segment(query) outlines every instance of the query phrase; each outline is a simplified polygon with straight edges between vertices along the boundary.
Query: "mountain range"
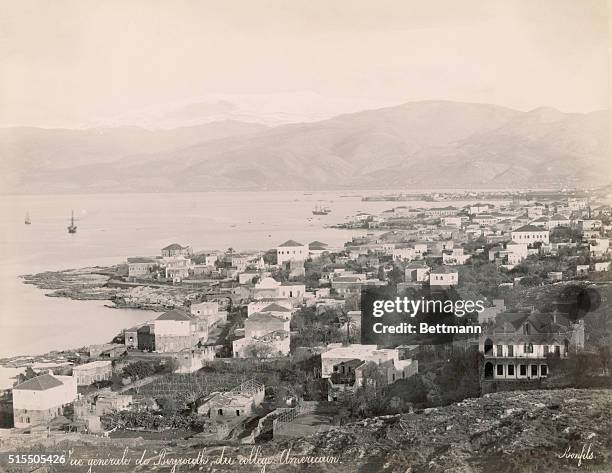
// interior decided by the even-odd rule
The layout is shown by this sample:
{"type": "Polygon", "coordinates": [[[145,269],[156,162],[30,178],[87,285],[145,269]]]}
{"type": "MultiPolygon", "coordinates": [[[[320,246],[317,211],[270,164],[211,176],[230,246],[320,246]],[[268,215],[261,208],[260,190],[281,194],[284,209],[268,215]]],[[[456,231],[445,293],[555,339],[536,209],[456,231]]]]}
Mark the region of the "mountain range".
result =
{"type": "Polygon", "coordinates": [[[564,113],[549,107],[524,112],[494,105],[438,101],[424,101],[342,115],[319,121],[272,126],[228,120],[187,127],[153,130],[134,127],[101,128],[81,130],[26,128],[0,128],[0,151],[3,171],[0,184],[5,193],[123,192],[148,192],[287,189],[484,188],[548,188],[601,185],[610,182],[610,118],[608,110],[589,113],[564,113]]]}

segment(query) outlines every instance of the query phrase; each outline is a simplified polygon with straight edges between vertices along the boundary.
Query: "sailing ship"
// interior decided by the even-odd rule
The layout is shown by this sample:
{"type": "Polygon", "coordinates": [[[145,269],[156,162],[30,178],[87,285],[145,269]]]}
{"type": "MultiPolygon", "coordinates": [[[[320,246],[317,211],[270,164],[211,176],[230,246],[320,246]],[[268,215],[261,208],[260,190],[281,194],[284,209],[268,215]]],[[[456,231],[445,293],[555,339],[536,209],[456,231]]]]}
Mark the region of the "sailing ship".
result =
{"type": "Polygon", "coordinates": [[[77,227],[74,222],[74,213],[72,210],[71,217],[71,222],[69,226],[67,227],[68,231],[68,233],[72,234],[76,233],[77,229],[77,227]]]}
{"type": "Polygon", "coordinates": [[[313,215],[327,215],[332,211],[327,207],[325,207],[318,205],[317,204],[312,212],[313,215]]]}
{"type": "Polygon", "coordinates": [[[24,224],[29,225],[31,224],[31,220],[29,214],[29,212],[27,212],[24,220],[24,224]]]}

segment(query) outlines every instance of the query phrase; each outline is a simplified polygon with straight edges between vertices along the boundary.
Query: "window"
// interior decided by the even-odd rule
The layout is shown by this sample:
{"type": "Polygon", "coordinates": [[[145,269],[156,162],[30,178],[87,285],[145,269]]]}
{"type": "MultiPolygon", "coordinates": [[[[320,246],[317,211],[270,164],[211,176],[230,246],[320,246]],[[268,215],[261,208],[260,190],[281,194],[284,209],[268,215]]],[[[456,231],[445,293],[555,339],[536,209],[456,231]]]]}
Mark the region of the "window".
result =
{"type": "Polygon", "coordinates": [[[333,366],[333,370],[334,372],[338,372],[338,366],[333,366]]]}
{"type": "Polygon", "coordinates": [[[527,374],[527,365],[521,364],[520,367],[520,375],[522,376],[526,376],[527,374]]]}
{"type": "Polygon", "coordinates": [[[512,345],[508,345],[507,349],[508,351],[508,357],[513,357],[514,355],[513,353],[514,349],[513,351],[514,346],[512,345]]]}
{"type": "Polygon", "coordinates": [[[514,376],[514,365],[508,365],[507,370],[508,377],[509,376],[514,376]]]}
{"type": "Polygon", "coordinates": [[[236,411],[236,416],[240,416],[240,411],[238,408],[236,411]]]}
{"type": "Polygon", "coordinates": [[[531,376],[536,376],[537,378],[538,372],[538,365],[531,365],[531,376]]]}
{"type": "Polygon", "coordinates": [[[497,376],[503,376],[504,372],[504,368],[502,364],[499,364],[496,366],[497,376]]]}
{"type": "Polygon", "coordinates": [[[555,356],[560,356],[560,346],[557,345],[556,344],[554,348],[555,352],[555,356]]]}
{"type": "Polygon", "coordinates": [[[502,357],[503,355],[503,346],[501,345],[497,345],[497,355],[498,357],[502,357]]]}
{"type": "Polygon", "coordinates": [[[541,365],[540,370],[541,368],[541,376],[547,376],[547,365],[541,365]]]}
{"type": "Polygon", "coordinates": [[[548,345],[544,345],[543,349],[544,351],[544,355],[546,356],[549,352],[549,347],[548,345]]]}
{"type": "Polygon", "coordinates": [[[533,353],[533,344],[529,343],[530,344],[524,344],[524,353],[533,353]]]}
{"type": "Polygon", "coordinates": [[[218,409],[218,414],[219,416],[223,416],[223,409],[218,409]]]}

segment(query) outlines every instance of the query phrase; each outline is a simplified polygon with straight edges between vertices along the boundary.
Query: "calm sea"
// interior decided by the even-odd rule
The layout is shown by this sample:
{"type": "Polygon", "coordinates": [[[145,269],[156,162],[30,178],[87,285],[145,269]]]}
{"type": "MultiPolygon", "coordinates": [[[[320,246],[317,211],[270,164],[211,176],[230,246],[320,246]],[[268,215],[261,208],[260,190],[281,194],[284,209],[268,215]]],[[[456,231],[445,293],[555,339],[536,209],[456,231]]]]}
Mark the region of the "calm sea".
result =
{"type": "MultiPolygon", "coordinates": [[[[67,299],[45,297],[43,291],[23,283],[17,276],[35,272],[119,263],[131,256],[159,254],[161,248],[173,242],[192,245],[194,249],[269,249],[290,238],[304,242],[318,240],[338,246],[360,232],[328,229],[323,225],[338,223],[359,211],[378,212],[392,208],[393,202],[361,202],[362,192],[349,191],[304,193],[305,192],[256,192],[95,195],[0,196],[0,214],[3,218],[0,236],[0,357],[29,354],[41,354],[51,350],[71,348],[108,341],[121,329],[149,319],[155,314],[145,311],[104,308],[105,301],[74,301],[67,299]],[[71,236],[66,231],[71,210],[74,210],[79,232],[71,236]],[[312,210],[317,203],[329,206],[333,211],[327,216],[312,216],[312,210]],[[26,211],[31,215],[32,225],[23,224],[26,211]]],[[[416,206],[442,206],[446,203],[407,202],[402,204],[416,206]]]]}

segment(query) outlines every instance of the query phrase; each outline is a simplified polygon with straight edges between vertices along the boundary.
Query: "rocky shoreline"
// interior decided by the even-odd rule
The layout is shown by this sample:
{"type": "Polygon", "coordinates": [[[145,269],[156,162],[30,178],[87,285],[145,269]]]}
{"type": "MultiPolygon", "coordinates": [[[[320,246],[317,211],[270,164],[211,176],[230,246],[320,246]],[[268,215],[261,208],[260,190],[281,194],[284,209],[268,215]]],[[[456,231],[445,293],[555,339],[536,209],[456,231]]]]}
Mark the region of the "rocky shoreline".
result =
{"type": "Polygon", "coordinates": [[[23,282],[44,290],[47,297],[62,297],[77,300],[89,300],[110,301],[109,308],[125,308],[158,311],[165,311],[177,307],[183,307],[186,301],[194,298],[202,292],[194,288],[157,284],[150,285],[129,283],[119,279],[122,275],[122,265],[107,267],[98,266],[57,271],[47,271],[42,273],[22,275],[23,282]]]}

